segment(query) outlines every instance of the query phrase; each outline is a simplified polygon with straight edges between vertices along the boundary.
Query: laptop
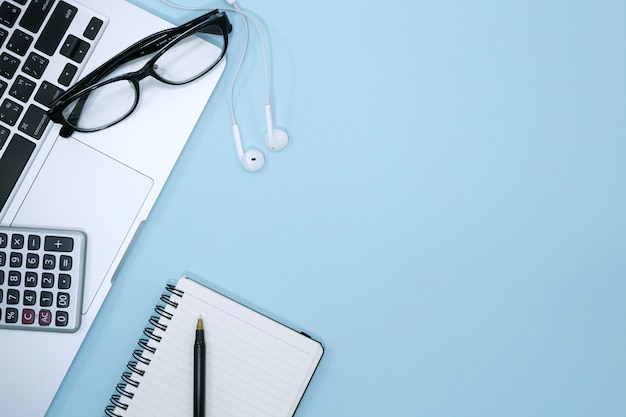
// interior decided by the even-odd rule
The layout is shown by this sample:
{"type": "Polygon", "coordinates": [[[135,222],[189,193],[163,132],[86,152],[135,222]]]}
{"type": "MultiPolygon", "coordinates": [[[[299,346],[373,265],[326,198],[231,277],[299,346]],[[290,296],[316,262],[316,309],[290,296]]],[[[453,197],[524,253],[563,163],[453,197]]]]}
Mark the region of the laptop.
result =
{"type": "Polygon", "coordinates": [[[27,417],[44,415],[109,291],[117,268],[141,225],[145,221],[224,69],[223,61],[205,76],[189,84],[178,86],[170,86],[149,78],[142,81],[140,106],[129,118],[110,128],[94,133],[74,133],[68,138],[59,137],[60,125],[48,123],[41,116],[41,94],[53,95],[139,39],[173,25],[123,0],[0,0],[0,87],[5,86],[0,108],[0,225],[82,230],[87,237],[81,324],[75,333],[66,333],[0,329],[0,407],[2,415],[27,417]],[[9,141],[17,135],[37,146],[27,161],[9,141]],[[2,61],[15,69],[15,74],[3,69],[2,61]],[[13,171],[16,165],[25,167],[24,173],[17,174],[13,171]],[[16,87],[22,87],[25,81],[27,85],[26,93],[18,93],[16,87]],[[15,109],[23,110],[22,114],[8,113],[15,109]]]}

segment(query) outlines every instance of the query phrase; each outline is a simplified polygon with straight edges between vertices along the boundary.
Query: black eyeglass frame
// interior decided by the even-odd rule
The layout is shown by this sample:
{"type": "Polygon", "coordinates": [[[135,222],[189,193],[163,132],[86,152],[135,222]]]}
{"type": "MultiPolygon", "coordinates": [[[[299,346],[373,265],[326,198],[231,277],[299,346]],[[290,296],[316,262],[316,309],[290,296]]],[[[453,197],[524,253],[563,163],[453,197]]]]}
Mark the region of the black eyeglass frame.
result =
{"type": "Polygon", "coordinates": [[[100,131],[112,126],[122,121],[134,112],[139,102],[140,96],[140,81],[150,76],[166,84],[173,85],[182,85],[196,80],[210,71],[221,62],[226,52],[228,44],[228,33],[232,32],[232,27],[225,12],[215,9],[180,26],[164,30],[151,35],[133,44],[79,80],[49,105],[49,109],[46,113],[51,120],[62,125],[60,135],[67,138],[75,131],[86,133],[100,131]],[[181,40],[198,32],[202,32],[215,35],[222,35],[224,44],[220,55],[212,65],[192,78],[180,82],[176,82],[161,77],[154,68],[156,61],[164,54],[181,40]],[[80,101],[70,115],[70,119],[78,120],[84,104],[90,93],[103,86],[124,80],[130,81],[135,90],[135,101],[126,115],[106,125],[91,129],[81,128],[63,115],[65,108],[79,99],[80,101]],[[117,76],[104,81],[100,81],[120,66],[155,52],[157,52],[141,69],[117,76]]]}

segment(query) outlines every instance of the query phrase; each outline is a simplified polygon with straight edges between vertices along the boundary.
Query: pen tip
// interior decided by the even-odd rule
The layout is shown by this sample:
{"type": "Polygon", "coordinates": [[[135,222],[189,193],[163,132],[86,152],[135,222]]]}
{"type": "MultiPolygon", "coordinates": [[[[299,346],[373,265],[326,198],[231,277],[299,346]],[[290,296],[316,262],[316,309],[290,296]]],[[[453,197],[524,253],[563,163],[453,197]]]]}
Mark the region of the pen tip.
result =
{"type": "Polygon", "coordinates": [[[203,330],[203,323],[202,316],[199,316],[197,321],[197,325],[196,329],[199,330],[203,330]]]}

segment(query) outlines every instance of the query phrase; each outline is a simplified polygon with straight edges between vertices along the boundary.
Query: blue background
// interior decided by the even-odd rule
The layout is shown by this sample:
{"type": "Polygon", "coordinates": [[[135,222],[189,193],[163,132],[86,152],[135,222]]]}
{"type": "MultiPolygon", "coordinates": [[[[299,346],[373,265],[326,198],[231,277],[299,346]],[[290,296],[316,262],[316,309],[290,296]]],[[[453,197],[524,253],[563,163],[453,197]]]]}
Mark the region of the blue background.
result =
{"type": "MultiPolygon", "coordinates": [[[[270,36],[275,124],[289,130],[291,142],[282,153],[266,152],[267,164],[257,175],[245,172],[234,157],[227,95],[242,36],[237,16],[227,72],[211,99],[166,188],[119,271],[112,290],[47,415],[62,417],[100,415],[166,282],[190,271],[320,337],[327,351],[296,416],[625,416],[626,360],[626,258],[626,51],[626,3],[622,1],[405,1],[383,4],[350,0],[305,2],[240,0],[263,19],[270,36]]],[[[258,41],[252,36],[250,55],[237,85],[236,108],[245,146],[264,146],[263,77],[258,41]]],[[[176,23],[196,15],[172,10],[152,0],[141,2],[176,23]]]]}

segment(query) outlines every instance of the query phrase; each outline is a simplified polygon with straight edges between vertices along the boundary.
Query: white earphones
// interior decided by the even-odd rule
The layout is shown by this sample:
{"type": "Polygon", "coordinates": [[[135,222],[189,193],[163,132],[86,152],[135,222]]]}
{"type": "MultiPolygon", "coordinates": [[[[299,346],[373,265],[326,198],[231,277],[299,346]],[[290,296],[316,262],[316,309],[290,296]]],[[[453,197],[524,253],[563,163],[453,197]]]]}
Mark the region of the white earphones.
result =
{"type": "Polygon", "coordinates": [[[288,136],[287,132],[281,129],[274,128],[273,121],[272,110],[270,100],[269,75],[265,45],[260,28],[256,21],[239,7],[235,0],[224,0],[229,4],[233,6],[233,10],[241,15],[243,23],[245,40],[240,61],[235,72],[231,86],[230,94],[231,114],[233,126],[233,132],[237,156],[243,167],[249,171],[256,171],[262,168],[264,161],[264,156],[259,150],[252,148],[244,152],[237,121],[236,121],[233,102],[233,94],[235,82],[245,58],[249,36],[248,20],[253,23],[259,37],[263,57],[265,80],[265,114],[266,126],[265,143],[268,149],[272,151],[279,151],[286,147],[288,143],[288,136]]]}
{"type": "MultiPolygon", "coordinates": [[[[241,16],[244,29],[244,43],[240,59],[232,79],[229,97],[230,110],[232,122],[232,130],[236,154],[238,159],[246,170],[253,172],[260,170],[263,167],[265,160],[263,153],[256,148],[244,149],[238,123],[236,119],[234,108],[234,90],[235,82],[238,76],[246,55],[249,37],[249,32],[248,21],[252,22],[258,34],[262,51],[264,67],[265,81],[265,114],[266,126],[265,143],[268,149],[272,151],[279,151],[285,148],[288,143],[288,135],[286,131],[274,127],[273,122],[272,109],[270,99],[270,84],[266,49],[260,27],[254,18],[247,12],[242,10],[236,2],[236,0],[224,0],[234,8],[224,10],[236,12],[241,16]]],[[[163,3],[176,8],[187,10],[208,10],[205,8],[188,7],[176,4],[168,0],[161,0],[163,3]]]]}
{"type": "Polygon", "coordinates": [[[279,151],[283,149],[288,143],[288,135],[285,130],[279,129],[274,128],[272,120],[271,105],[266,103],[265,107],[267,131],[265,137],[265,141],[266,145],[270,150],[275,151],[279,151]]]}
{"type": "Polygon", "coordinates": [[[253,148],[244,151],[238,124],[234,123],[232,126],[234,142],[237,156],[240,162],[245,169],[252,172],[257,171],[263,167],[265,161],[263,153],[257,149],[253,148]]]}

